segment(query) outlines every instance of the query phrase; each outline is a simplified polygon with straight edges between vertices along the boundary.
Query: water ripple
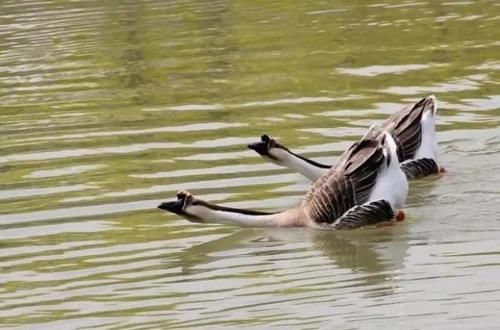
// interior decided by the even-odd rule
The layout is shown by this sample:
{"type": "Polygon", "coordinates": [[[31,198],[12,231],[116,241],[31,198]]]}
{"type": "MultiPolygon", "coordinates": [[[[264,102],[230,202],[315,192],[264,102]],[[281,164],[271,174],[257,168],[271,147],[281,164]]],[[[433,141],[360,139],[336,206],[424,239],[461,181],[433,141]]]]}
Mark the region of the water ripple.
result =
{"type": "Polygon", "coordinates": [[[284,2],[162,1],[112,3],[40,0],[16,1],[0,1],[0,104],[0,180],[0,327],[8,329],[64,329],[271,328],[275,327],[383,329],[396,324],[428,329],[497,327],[500,304],[498,226],[500,138],[498,128],[500,111],[498,41],[494,36],[500,8],[494,1],[416,1],[330,4],[319,2],[298,2],[291,6],[284,2]],[[297,205],[311,185],[304,177],[266,162],[245,146],[266,132],[298,153],[330,164],[373,123],[378,123],[404,105],[432,92],[440,99],[437,125],[441,163],[449,170],[444,176],[411,182],[405,221],[399,225],[346,232],[330,232],[295,229],[257,229],[193,223],[155,208],[161,202],[174,199],[176,189],[189,189],[198,197],[227,206],[276,211],[297,205]]]}

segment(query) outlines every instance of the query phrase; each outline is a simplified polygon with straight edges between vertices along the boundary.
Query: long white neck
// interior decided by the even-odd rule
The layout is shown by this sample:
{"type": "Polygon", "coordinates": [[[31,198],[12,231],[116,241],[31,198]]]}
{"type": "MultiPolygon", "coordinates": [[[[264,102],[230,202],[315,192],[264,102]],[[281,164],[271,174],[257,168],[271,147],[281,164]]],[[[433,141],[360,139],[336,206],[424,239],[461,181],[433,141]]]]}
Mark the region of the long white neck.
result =
{"type": "Polygon", "coordinates": [[[187,215],[193,216],[196,218],[196,222],[225,224],[248,227],[299,227],[308,226],[307,214],[300,208],[294,208],[279,213],[269,214],[254,214],[250,211],[226,208],[221,207],[213,208],[202,205],[193,205],[188,207],[185,211],[187,215]]]}
{"type": "Polygon", "coordinates": [[[276,156],[276,160],[273,161],[279,165],[292,169],[314,182],[322,175],[327,172],[330,168],[323,167],[326,165],[315,164],[307,161],[294,154],[282,149],[273,150],[273,156],[276,156]]]}

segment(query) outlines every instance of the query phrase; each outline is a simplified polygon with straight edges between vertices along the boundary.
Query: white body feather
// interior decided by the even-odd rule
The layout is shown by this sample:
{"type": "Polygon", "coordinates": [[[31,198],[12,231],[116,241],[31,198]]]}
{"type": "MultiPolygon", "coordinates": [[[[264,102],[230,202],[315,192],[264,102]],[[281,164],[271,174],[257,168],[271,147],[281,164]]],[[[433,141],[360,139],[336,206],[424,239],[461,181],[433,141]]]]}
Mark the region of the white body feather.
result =
{"type": "Polygon", "coordinates": [[[421,143],[415,155],[414,159],[429,158],[434,159],[437,163],[438,149],[437,140],[435,128],[435,119],[434,115],[435,109],[431,110],[427,110],[422,116],[421,122],[422,132],[421,143]]]}
{"type": "Polygon", "coordinates": [[[397,147],[393,138],[389,133],[386,133],[386,144],[388,148],[383,151],[386,152],[390,152],[391,156],[391,160],[388,166],[385,164],[378,174],[375,186],[370,194],[369,201],[374,201],[383,199],[390,203],[393,209],[403,208],[408,192],[408,181],[404,173],[400,168],[397,153],[397,147]]]}

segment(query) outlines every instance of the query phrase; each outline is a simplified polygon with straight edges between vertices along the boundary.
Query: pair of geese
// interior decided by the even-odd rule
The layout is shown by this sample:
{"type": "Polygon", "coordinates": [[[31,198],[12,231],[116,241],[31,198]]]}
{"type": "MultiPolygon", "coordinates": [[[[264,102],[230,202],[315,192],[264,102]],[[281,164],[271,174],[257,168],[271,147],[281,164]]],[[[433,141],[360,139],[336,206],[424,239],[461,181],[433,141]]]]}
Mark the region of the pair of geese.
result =
{"type": "Polygon", "coordinates": [[[299,206],[278,213],[270,213],[219,206],[194,197],[191,193],[184,191],[177,192],[177,200],[159,204],[159,208],[179,215],[193,222],[204,223],[217,223],[256,227],[307,227],[321,229],[352,229],[364,226],[404,220],[405,214],[401,209],[405,202],[408,191],[408,181],[445,171],[437,162],[438,149],[435,128],[435,119],[437,108],[435,96],[430,95],[413,104],[408,105],[393,114],[379,126],[372,126],[364,136],[341,155],[336,164],[332,166],[321,164],[301,156],[266,135],[261,136],[261,141],[248,146],[266,159],[281,166],[287,167],[299,172],[314,183],[299,206]]]}

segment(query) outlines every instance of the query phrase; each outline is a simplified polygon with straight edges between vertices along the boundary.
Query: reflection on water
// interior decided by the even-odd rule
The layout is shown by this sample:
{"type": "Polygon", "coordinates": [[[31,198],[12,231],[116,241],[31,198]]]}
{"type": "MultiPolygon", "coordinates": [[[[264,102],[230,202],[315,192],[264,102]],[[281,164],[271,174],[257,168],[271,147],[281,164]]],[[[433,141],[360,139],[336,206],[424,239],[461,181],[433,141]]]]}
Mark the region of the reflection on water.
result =
{"type": "Polygon", "coordinates": [[[500,6],[494,1],[438,1],[301,3],[275,0],[264,3],[212,1],[86,2],[22,1],[7,0],[0,3],[0,203],[0,327],[26,329],[124,328],[129,329],[221,327],[267,328],[279,325],[294,328],[387,328],[388,324],[406,328],[496,328],[500,312],[498,224],[500,165],[500,110],[498,40],[500,6]],[[442,161],[448,174],[411,183],[406,222],[395,226],[346,232],[246,229],[215,225],[197,225],[156,210],[157,203],[173,197],[177,189],[190,189],[202,198],[234,207],[279,210],[298,203],[310,184],[296,174],[263,161],[244,146],[267,133],[320,162],[331,163],[373,123],[380,122],[403,105],[433,92],[440,101],[438,127],[442,161]]]}

